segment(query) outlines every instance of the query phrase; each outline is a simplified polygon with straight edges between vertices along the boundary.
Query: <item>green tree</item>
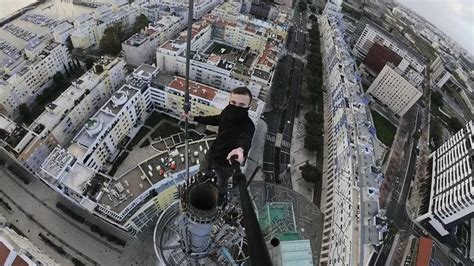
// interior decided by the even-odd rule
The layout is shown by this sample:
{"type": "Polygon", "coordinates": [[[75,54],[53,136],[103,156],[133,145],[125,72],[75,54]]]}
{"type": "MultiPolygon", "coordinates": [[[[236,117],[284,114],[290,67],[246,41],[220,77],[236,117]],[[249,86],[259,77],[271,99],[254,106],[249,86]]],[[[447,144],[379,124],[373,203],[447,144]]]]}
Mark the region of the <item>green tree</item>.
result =
{"type": "Polygon", "coordinates": [[[300,169],[302,172],[302,176],[304,180],[311,183],[315,183],[321,180],[322,174],[320,170],[315,166],[311,165],[307,162],[306,163],[306,164],[300,167],[300,169]]]}
{"type": "Polygon", "coordinates": [[[133,32],[135,33],[140,32],[140,30],[144,28],[148,25],[149,21],[146,15],[142,14],[140,14],[140,15],[136,17],[135,22],[133,26],[133,32]]]}
{"type": "Polygon", "coordinates": [[[101,40],[99,45],[102,50],[106,53],[110,55],[115,56],[121,51],[121,44],[119,36],[115,29],[112,27],[110,27],[105,30],[104,35],[101,40]]]}
{"type": "Polygon", "coordinates": [[[444,105],[443,102],[443,98],[440,92],[436,91],[435,91],[431,93],[431,98],[432,104],[433,104],[438,107],[442,107],[444,105]]]}
{"type": "Polygon", "coordinates": [[[19,112],[22,117],[24,122],[28,124],[30,124],[32,119],[32,115],[30,110],[25,103],[22,103],[19,107],[19,112]]]}

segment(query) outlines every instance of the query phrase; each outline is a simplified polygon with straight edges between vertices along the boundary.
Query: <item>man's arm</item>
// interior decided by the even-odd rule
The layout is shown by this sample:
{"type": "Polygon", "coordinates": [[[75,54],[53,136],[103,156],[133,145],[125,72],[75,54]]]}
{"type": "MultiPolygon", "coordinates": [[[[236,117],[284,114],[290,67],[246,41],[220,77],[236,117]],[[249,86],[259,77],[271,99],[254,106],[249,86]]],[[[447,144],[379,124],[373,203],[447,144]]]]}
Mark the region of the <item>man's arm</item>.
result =
{"type": "Polygon", "coordinates": [[[194,121],[199,123],[207,125],[218,126],[221,118],[221,117],[220,113],[219,115],[209,116],[198,116],[194,117],[194,121]]]}
{"type": "Polygon", "coordinates": [[[239,135],[237,141],[237,147],[230,152],[227,156],[226,160],[230,160],[233,155],[237,156],[237,161],[242,165],[244,163],[250,149],[253,136],[255,130],[255,126],[251,120],[247,125],[242,131],[239,135]]]}
{"type": "Polygon", "coordinates": [[[255,128],[253,122],[250,122],[243,132],[240,133],[238,139],[237,143],[237,147],[239,147],[243,149],[243,154],[246,158],[251,147],[252,139],[254,134],[255,128]]]}

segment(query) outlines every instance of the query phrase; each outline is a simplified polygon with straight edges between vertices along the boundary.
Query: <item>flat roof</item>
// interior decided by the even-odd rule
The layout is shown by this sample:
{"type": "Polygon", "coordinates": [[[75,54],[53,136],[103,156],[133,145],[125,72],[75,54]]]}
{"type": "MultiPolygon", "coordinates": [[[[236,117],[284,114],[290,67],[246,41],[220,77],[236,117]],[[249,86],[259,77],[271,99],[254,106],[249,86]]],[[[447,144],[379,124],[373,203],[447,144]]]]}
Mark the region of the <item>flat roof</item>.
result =
{"type": "MultiPolygon", "coordinates": [[[[181,159],[182,155],[184,156],[184,144],[180,142],[176,143],[172,136],[152,144],[157,145],[161,144],[162,147],[167,147],[167,150],[159,152],[155,155],[140,163],[134,167],[117,179],[112,181],[107,188],[108,192],[104,193],[101,197],[98,202],[103,205],[109,206],[111,210],[118,214],[122,212],[128,205],[153,185],[161,181],[172,182],[170,178],[172,174],[182,173],[185,169],[184,157],[181,159]],[[175,162],[176,167],[174,171],[169,166],[170,160],[175,162]],[[167,176],[161,175],[159,169],[163,169],[167,176]],[[177,144],[177,146],[169,146],[167,143],[177,144]]],[[[194,166],[203,161],[204,155],[204,150],[208,151],[214,139],[205,139],[192,142],[188,145],[190,153],[189,162],[190,167],[194,166]]]]}
{"type": "Polygon", "coordinates": [[[425,237],[420,237],[416,262],[416,265],[419,266],[429,265],[433,244],[433,240],[429,238],[425,237]]]}
{"type": "Polygon", "coordinates": [[[58,178],[60,174],[64,171],[71,162],[74,159],[72,155],[65,150],[60,148],[56,147],[51,154],[47,157],[46,161],[42,164],[42,169],[52,176],[56,179],[58,178]]]}
{"type": "Polygon", "coordinates": [[[94,171],[93,171],[86,167],[80,164],[75,164],[69,172],[64,178],[61,182],[77,193],[82,194],[87,182],[89,182],[95,175],[94,171]]]}
{"type": "Polygon", "coordinates": [[[125,105],[138,91],[137,89],[136,89],[126,85],[121,87],[118,91],[114,92],[110,99],[107,102],[103,107],[102,110],[108,112],[112,112],[114,116],[118,114],[120,111],[125,105]]]}
{"type": "Polygon", "coordinates": [[[114,118],[114,116],[107,113],[102,110],[99,110],[99,112],[91,118],[94,118],[99,121],[102,125],[102,126],[101,130],[97,133],[92,135],[92,136],[86,131],[86,127],[84,126],[74,140],[79,144],[80,144],[85,147],[89,148],[97,137],[107,130],[108,126],[112,121],[114,118]]]}

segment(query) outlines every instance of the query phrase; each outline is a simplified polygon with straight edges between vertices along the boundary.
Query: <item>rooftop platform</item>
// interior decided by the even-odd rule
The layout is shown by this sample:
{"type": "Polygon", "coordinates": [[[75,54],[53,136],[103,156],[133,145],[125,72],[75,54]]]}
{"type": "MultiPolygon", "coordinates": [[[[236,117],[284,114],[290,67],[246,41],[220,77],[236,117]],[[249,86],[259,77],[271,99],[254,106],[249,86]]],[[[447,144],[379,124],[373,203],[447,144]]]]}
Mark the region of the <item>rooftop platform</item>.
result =
{"type": "Polygon", "coordinates": [[[114,116],[107,113],[102,110],[100,110],[92,117],[94,120],[89,119],[85,126],[81,130],[79,134],[75,137],[74,141],[88,149],[97,138],[99,136],[103,134],[107,129],[112,122],[113,122],[114,116]]]}
{"type": "MultiPolygon", "coordinates": [[[[171,177],[176,174],[181,173],[185,170],[184,155],[184,144],[173,147],[166,146],[165,140],[161,140],[162,144],[162,148],[168,147],[168,150],[158,151],[156,155],[151,157],[140,163],[135,167],[113,181],[108,185],[106,193],[99,199],[99,203],[105,205],[110,206],[110,209],[118,214],[124,210],[130,203],[151,187],[160,182],[172,182],[171,177]],[[174,162],[174,169],[170,166],[174,162]]],[[[197,141],[190,142],[189,149],[190,154],[189,163],[190,167],[197,165],[203,160],[205,154],[203,150],[208,150],[214,139],[206,139],[197,141]]]]}

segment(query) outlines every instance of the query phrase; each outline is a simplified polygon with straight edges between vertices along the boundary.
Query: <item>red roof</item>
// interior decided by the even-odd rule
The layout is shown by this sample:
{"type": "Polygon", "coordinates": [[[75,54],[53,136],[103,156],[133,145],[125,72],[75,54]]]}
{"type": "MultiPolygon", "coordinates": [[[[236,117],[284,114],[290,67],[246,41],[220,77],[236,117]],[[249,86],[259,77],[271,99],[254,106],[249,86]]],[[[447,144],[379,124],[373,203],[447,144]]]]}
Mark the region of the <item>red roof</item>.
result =
{"type": "MultiPolygon", "coordinates": [[[[189,94],[194,95],[208,100],[211,101],[215,98],[216,94],[216,89],[206,85],[192,81],[190,81],[189,84],[189,94]]],[[[181,77],[175,77],[175,78],[168,86],[182,92],[185,92],[185,79],[181,77]]]]}
{"type": "Polygon", "coordinates": [[[28,266],[28,263],[24,261],[21,257],[17,256],[14,261],[13,260],[12,266],[28,266]]]}
{"type": "Polygon", "coordinates": [[[0,265],[4,265],[6,260],[10,253],[10,249],[6,246],[5,246],[3,242],[0,242],[0,265]]]}
{"type": "Polygon", "coordinates": [[[387,62],[391,62],[396,66],[402,61],[401,57],[389,48],[383,45],[384,44],[374,43],[368,52],[364,60],[364,65],[366,65],[369,69],[373,71],[377,74],[381,71],[387,62]]]}
{"type": "Polygon", "coordinates": [[[429,238],[425,237],[420,237],[418,249],[418,253],[416,261],[416,266],[429,266],[429,263],[431,255],[433,244],[433,240],[429,238]]]}

